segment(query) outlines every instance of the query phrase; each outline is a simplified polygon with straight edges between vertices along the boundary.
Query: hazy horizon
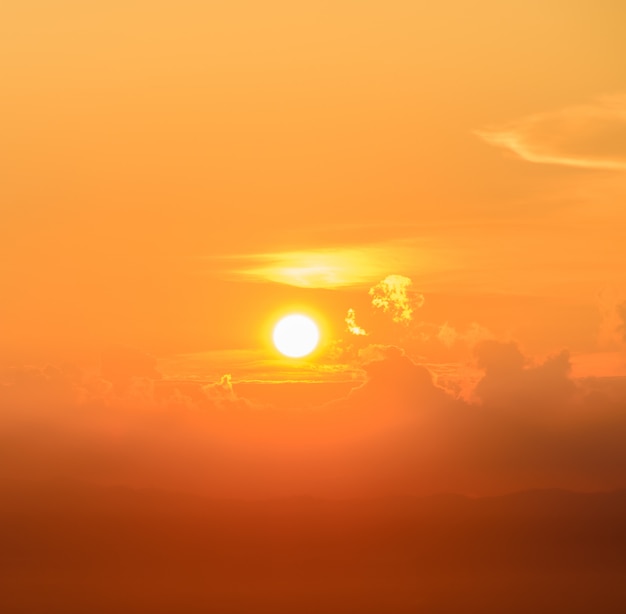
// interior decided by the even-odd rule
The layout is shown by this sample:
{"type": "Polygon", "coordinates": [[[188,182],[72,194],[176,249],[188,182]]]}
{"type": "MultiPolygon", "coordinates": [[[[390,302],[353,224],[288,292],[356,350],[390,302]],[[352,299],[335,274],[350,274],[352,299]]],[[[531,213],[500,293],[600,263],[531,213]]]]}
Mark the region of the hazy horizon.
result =
{"type": "Polygon", "coordinates": [[[491,497],[551,489],[575,493],[618,493],[626,489],[626,52],[626,6],[612,0],[484,0],[477,2],[231,0],[227,2],[116,0],[90,2],[19,0],[0,9],[0,132],[0,495],[9,506],[22,487],[33,496],[7,515],[3,613],[14,614],[127,611],[200,613],[311,611],[442,613],[466,602],[477,612],[520,611],[608,612],[625,603],[622,534],[611,510],[623,511],[618,496],[601,511],[592,495],[575,497],[562,534],[549,498],[539,497],[531,525],[504,504],[490,508],[497,538],[472,515],[491,497]],[[266,526],[287,549],[276,551],[250,516],[230,523],[186,508],[158,542],[162,517],[132,513],[131,493],[144,489],[198,495],[211,500],[282,501],[266,526]],[[360,506],[331,514],[332,540],[304,539],[328,534],[288,499],[318,501],[385,501],[391,513],[374,532],[345,540],[360,506]],[[430,539],[415,509],[398,511],[393,498],[426,496],[448,492],[482,502],[429,521],[438,538],[430,539]],[[104,500],[100,486],[121,485],[129,497],[105,503],[111,515],[58,509],[65,489],[94,484],[87,499],[104,500]],[[214,557],[209,546],[221,529],[254,535],[240,559],[224,547],[214,557]],[[294,545],[301,538],[315,555],[313,564],[294,545]],[[463,543],[483,562],[475,575],[463,543]],[[420,555],[441,562],[434,577],[420,555]],[[372,603],[359,594],[373,581],[372,603]],[[203,537],[197,549],[186,525],[203,537]],[[543,577],[542,556],[554,563],[543,577]],[[177,559],[191,576],[176,571],[177,559]]]}

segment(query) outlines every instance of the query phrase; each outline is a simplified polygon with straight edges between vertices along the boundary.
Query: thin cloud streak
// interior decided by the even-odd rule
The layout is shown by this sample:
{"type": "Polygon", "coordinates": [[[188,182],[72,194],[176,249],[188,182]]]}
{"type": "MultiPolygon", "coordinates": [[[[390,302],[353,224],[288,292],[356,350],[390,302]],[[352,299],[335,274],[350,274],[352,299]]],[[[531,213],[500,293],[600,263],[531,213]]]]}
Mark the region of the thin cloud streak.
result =
{"type": "Polygon", "coordinates": [[[475,131],[475,134],[491,145],[507,149],[526,161],[543,164],[554,164],[581,168],[605,170],[626,170],[626,95],[599,98],[591,103],[568,107],[555,111],[535,114],[513,121],[507,125],[475,131]]]}
{"type": "Polygon", "coordinates": [[[397,241],[379,244],[345,247],[340,247],[231,256],[221,259],[230,264],[225,267],[222,273],[225,277],[255,281],[267,281],[305,288],[335,288],[369,284],[389,274],[390,270],[424,269],[439,268],[442,264],[442,257],[436,257],[432,252],[409,242],[397,241]]]}

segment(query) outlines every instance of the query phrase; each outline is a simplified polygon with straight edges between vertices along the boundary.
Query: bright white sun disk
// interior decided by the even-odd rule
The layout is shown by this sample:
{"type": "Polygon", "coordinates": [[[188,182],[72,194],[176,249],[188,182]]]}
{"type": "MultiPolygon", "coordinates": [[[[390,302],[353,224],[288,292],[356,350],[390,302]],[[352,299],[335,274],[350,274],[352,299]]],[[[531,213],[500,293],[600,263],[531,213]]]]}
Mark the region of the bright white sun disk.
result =
{"type": "Polygon", "coordinates": [[[312,319],[306,316],[299,314],[292,314],[281,319],[276,325],[273,332],[273,341],[275,346],[283,355],[293,358],[299,358],[308,355],[317,347],[320,335],[318,327],[312,319]]]}

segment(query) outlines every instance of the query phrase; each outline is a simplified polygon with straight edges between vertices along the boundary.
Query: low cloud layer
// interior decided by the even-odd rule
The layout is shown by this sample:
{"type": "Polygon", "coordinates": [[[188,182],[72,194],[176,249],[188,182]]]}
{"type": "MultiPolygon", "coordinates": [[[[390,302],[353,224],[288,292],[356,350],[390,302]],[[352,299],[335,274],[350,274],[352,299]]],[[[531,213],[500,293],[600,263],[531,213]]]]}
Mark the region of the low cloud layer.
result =
{"type": "Polygon", "coordinates": [[[284,396],[281,384],[264,384],[265,401],[261,404],[246,399],[227,375],[214,384],[169,381],[146,374],[150,359],[128,354],[120,359],[125,366],[113,369],[108,355],[108,373],[124,372],[121,386],[106,379],[102,373],[86,372],[73,367],[7,369],[0,376],[0,448],[2,455],[0,477],[72,477],[101,482],[190,490],[214,496],[261,497],[298,494],[338,497],[447,491],[484,494],[540,487],[557,487],[586,490],[626,487],[626,380],[617,378],[578,381],[571,379],[569,357],[565,352],[536,363],[523,355],[515,344],[484,340],[475,345],[476,363],[483,374],[467,398],[460,398],[438,386],[430,371],[394,347],[374,346],[361,352],[366,381],[334,400],[313,407],[307,401],[315,384],[305,384],[290,393],[290,404],[271,402],[284,396]]]}
{"type": "Polygon", "coordinates": [[[568,107],[559,110],[531,115],[502,126],[496,126],[477,131],[476,134],[490,144],[507,149],[526,161],[545,164],[554,164],[592,169],[626,170],[626,95],[601,98],[591,103],[568,107]]]}

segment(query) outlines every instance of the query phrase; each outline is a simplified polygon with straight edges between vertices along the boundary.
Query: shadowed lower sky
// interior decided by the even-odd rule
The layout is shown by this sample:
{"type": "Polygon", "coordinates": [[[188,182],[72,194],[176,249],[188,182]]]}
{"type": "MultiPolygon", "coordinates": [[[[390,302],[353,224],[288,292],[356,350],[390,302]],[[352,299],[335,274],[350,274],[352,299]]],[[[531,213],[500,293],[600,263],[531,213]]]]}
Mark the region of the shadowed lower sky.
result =
{"type": "Polygon", "coordinates": [[[558,486],[591,490],[624,486],[626,398],[626,212],[626,155],[625,8],[608,0],[481,2],[450,1],[431,5],[410,2],[161,2],[55,3],[27,0],[0,9],[0,48],[2,79],[0,171],[0,416],[7,475],[76,474],[88,479],[168,486],[227,494],[426,492],[501,492],[521,487],[558,486]],[[284,360],[271,345],[271,329],[279,317],[297,310],[314,317],[323,334],[319,349],[302,360],[284,360]]]}

